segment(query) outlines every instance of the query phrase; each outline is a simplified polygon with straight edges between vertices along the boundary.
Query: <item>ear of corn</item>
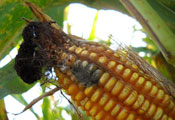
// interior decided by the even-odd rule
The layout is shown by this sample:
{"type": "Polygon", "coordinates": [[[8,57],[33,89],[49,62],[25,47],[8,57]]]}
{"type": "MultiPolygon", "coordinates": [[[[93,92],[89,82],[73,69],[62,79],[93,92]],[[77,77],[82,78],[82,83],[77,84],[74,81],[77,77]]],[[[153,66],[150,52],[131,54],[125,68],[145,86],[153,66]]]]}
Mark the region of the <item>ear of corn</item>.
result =
{"type": "MultiPolygon", "coordinates": [[[[50,17],[43,13],[40,8],[28,2],[25,2],[30,8],[34,14],[39,20],[40,22],[37,28],[41,28],[38,35],[42,35],[37,40],[42,47],[43,48],[48,50],[46,55],[47,61],[58,59],[56,64],[52,62],[51,66],[55,66],[55,71],[58,78],[59,85],[69,94],[74,102],[83,110],[90,116],[94,119],[99,120],[171,120],[175,119],[175,103],[172,97],[161,83],[157,81],[156,77],[150,76],[151,72],[145,72],[141,62],[138,56],[134,56],[132,60],[127,58],[129,58],[128,51],[122,50],[122,49],[115,52],[107,47],[97,43],[92,43],[80,40],[74,36],[69,36],[64,33],[56,24],[51,24],[50,26],[44,27],[40,25],[41,21],[43,25],[48,22],[52,21],[50,17]],[[52,34],[43,34],[49,29],[49,33],[54,33],[52,34]],[[88,72],[86,75],[84,72],[86,69],[88,72]],[[64,65],[60,68],[59,65],[64,65]]],[[[35,34],[36,31],[33,29],[35,34]]]]}
{"type": "Polygon", "coordinates": [[[75,65],[75,63],[80,64],[86,66],[91,63],[97,65],[101,73],[96,84],[91,84],[88,86],[77,80],[76,76],[72,72],[72,68],[64,73],[55,67],[56,74],[59,79],[58,81],[61,87],[63,87],[67,93],[70,95],[77,106],[81,107],[81,109],[85,110],[88,115],[97,120],[159,120],[171,120],[175,119],[175,104],[171,97],[163,87],[147,74],[140,70],[138,66],[126,60],[127,56],[125,52],[122,56],[118,53],[123,51],[115,52],[108,48],[104,46],[97,44],[93,44],[87,43],[80,46],[72,46],[66,49],[69,51],[62,56],[62,60],[69,58],[69,62],[64,63],[71,67],[75,65]]]}

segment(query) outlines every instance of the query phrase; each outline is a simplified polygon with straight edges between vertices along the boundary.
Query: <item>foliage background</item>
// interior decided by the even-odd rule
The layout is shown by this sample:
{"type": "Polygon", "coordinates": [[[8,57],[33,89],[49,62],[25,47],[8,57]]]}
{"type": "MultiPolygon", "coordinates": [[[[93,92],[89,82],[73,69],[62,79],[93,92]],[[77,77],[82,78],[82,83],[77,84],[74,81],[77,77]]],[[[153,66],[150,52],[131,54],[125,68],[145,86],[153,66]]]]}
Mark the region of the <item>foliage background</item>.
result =
{"type": "MultiPolygon", "coordinates": [[[[21,20],[21,17],[25,17],[31,19],[35,19],[31,12],[24,4],[24,0],[1,0],[0,3],[0,37],[0,60],[1,60],[8,55],[10,51],[14,48],[19,48],[19,46],[22,41],[21,33],[24,26],[25,26],[25,22],[21,20]]],[[[112,0],[108,1],[104,0],[99,1],[87,0],[71,0],[73,1],[65,0],[56,0],[58,1],[50,0],[30,0],[30,2],[34,3],[43,9],[45,13],[49,15],[53,19],[63,28],[63,22],[67,20],[68,8],[65,8],[71,3],[81,3],[98,10],[103,9],[110,9],[118,11],[128,15],[132,17],[132,16],[119,0],[112,0]]],[[[7,95],[11,95],[21,103],[25,105],[28,104],[24,98],[21,94],[31,88],[35,84],[31,85],[25,84],[17,75],[13,68],[14,64],[13,58],[12,61],[5,66],[0,69],[0,103],[0,119],[4,120],[7,119],[7,114],[5,110],[5,107],[3,98],[7,95]]],[[[175,62],[169,62],[167,58],[165,59],[160,51],[160,46],[150,37],[150,33],[145,29],[138,30],[149,35],[142,40],[147,43],[146,47],[132,47],[135,51],[145,53],[143,57],[151,64],[156,67],[170,80],[175,81],[175,75],[173,71],[175,70],[174,66],[175,62]]],[[[140,6],[147,10],[149,5],[152,9],[148,12],[153,12],[160,17],[160,19],[164,21],[166,26],[174,35],[175,29],[175,0],[146,0],[147,6],[140,6]]],[[[57,106],[53,109],[50,102],[57,102],[49,98],[44,98],[42,105],[43,118],[41,118],[32,108],[30,109],[37,118],[43,120],[54,120],[57,118],[63,119],[62,112],[64,109],[67,113],[71,115],[73,120],[79,119],[75,111],[73,111],[69,106],[65,108],[61,107],[57,107],[57,106]]],[[[92,29],[88,38],[89,40],[93,40],[98,39],[95,35],[96,23],[98,17],[98,13],[97,13],[92,26],[92,29]]],[[[165,41],[175,47],[173,40],[175,41],[173,37],[170,39],[166,39],[165,41]]],[[[104,42],[109,45],[111,44],[110,38],[106,41],[99,41],[104,42]]],[[[69,24],[67,28],[68,33],[71,33],[69,24]]],[[[172,48],[168,51],[170,54],[174,52],[172,48]]],[[[42,90],[43,94],[45,92],[46,88],[43,87],[42,90]]],[[[171,54],[172,58],[174,59],[175,54],[171,54]]],[[[87,120],[89,118],[83,113],[83,114],[87,120]]],[[[142,11],[136,5],[136,9],[142,11]]],[[[138,2],[135,0],[135,3],[133,2],[134,5],[138,2]]],[[[164,25],[160,24],[161,28],[164,25]]],[[[143,26],[144,28],[144,23],[141,23],[143,26]]],[[[154,15],[153,18],[157,19],[154,15]]],[[[153,19],[148,22],[154,21],[153,19]]],[[[168,34],[167,32],[163,34],[168,34]]],[[[161,43],[164,44],[164,42],[161,43]]]]}

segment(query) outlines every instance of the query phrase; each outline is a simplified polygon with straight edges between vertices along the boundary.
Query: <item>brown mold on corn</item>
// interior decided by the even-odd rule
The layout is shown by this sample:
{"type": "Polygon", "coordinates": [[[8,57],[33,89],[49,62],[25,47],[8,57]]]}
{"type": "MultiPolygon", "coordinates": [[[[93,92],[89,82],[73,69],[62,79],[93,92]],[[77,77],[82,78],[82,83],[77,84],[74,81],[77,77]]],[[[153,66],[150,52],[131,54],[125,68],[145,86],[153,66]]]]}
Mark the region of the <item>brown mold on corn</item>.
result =
{"type": "MultiPolygon", "coordinates": [[[[57,27],[55,23],[51,22],[50,18],[34,5],[26,2],[31,9],[41,22],[34,22],[30,23],[24,30],[29,32],[22,33],[28,36],[23,40],[28,41],[32,41],[32,44],[40,50],[46,52],[39,52],[46,60],[41,67],[46,66],[46,67],[50,66],[54,67],[58,81],[59,85],[70,95],[75,104],[87,113],[91,117],[96,120],[175,120],[175,103],[171,92],[164,83],[166,84],[166,82],[160,81],[154,74],[150,74],[156,72],[154,71],[149,72],[149,68],[154,69],[147,65],[148,68],[143,68],[145,63],[141,60],[139,56],[135,54],[127,48],[122,48],[121,45],[117,51],[113,51],[108,47],[99,43],[89,42],[80,38],[73,36],[68,35],[63,32],[60,27],[57,27]]],[[[35,78],[32,82],[36,80],[35,78]]]]}

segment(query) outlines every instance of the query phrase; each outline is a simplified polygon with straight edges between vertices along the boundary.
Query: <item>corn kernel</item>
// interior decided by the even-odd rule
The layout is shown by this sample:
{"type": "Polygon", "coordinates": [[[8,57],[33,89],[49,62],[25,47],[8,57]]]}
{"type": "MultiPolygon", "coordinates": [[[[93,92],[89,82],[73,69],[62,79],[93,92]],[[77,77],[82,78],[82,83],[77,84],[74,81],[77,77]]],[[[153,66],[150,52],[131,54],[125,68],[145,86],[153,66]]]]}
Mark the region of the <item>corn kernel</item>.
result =
{"type": "Polygon", "coordinates": [[[134,109],[136,109],[140,107],[144,101],[144,96],[143,95],[139,95],[136,101],[133,106],[134,109]]]}
{"type": "Polygon", "coordinates": [[[124,120],[127,116],[129,112],[124,108],[123,108],[117,116],[117,120],[124,120]]]}
{"type": "Polygon", "coordinates": [[[120,93],[120,92],[124,86],[124,84],[122,82],[118,81],[117,82],[113,88],[112,91],[112,95],[116,95],[120,93]]]}
{"type": "Polygon", "coordinates": [[[80,54],[81,53],[83,49],[81,48],[76,48],[75,52],[76,54],[80,54]]]}
{"type": "Polygon", "coordinates": [[[91,116],[95,116],[97,114],[98,108],[97,106],[93,106],[90,110],[90,114],[91,116]]]}
{"type": "Polygon", "coordinates": [[[122,78],[128,79],[131,74],[131,70],[127,68],[128,69],[125,69],[122,76],[124,77],[122,78]]]}
{"type": "Polygon", "coordinates": [[[120,64],[118,66],[117,64],[115,71],[120,74],[121,74],[124,68],[124,66],[120,64]]]}
{"type": "Polygon", "coordinates": [[[75,97],[75,99],[79,101],[83,99],[85,96],[83,92],[82,91],[78,92],[78,93],[75,97]]]}
{"type": "Polygon", "coordinates": [[[109,95],[105,93],[101,98],[99,102],[99,105],[102,106],[105,104],[107,104],[105,103],[109,100],[110,96],[109,95]]]}
{"type": "Polygon", "coordinates": [[[108,68],[112,69],[113,68],[116,66],[116,62],[114,61],[110,61],[108,64],[108,68]]]}
{"type": "Polygon", "coordinates": [[[95,52],[91,52],[93,53],[90,53],[89,58],[92,59],[96,59],[97,58],[97,54],[95,52]]]}
{"type": "Polygon", "coordinates": [[[89,97],[95,92],[95,87],[93,86],[89,86],[91,87],[87,87],[84,92],[86,96],[90,96],[89,97]]]}
{"type": "Polygon", "coordinates": [[[143,89],[146,93],[147,92],[152,88],[152,83],[150,81],[146,81],[145,86],[144,84],[143,89]]]}
{"type": "Polygon", "coordinates": [[[135,120],[135,115],[132,113],[130,113],[127,118],[126,120],[135,120]]]}
{"type": "Polygon", "coordinates": [[[88,110],[92,107],[92,102],[91,101],[87,101],[87,103],[85,105],[85,109],[88,110]]]}
{"type": "Polygon", "coordinates": [[[99,60],[99,62],[103,64],[107,62],[107,58],[103,56],[104,57],[100,57],[99,60]]]}
{"type": "Polygon", "coordinates": [[[138,79],[139,75],[138,73],[133,73],[130,79],[130,83],[131,81],[132,83],[136,81],[138,79]]]}
{"type": "Polygon", "coordinates": [[[96,100],[97,102],[98,98],[100,98],[102,93],[102,90],[101,89],[97,89],[93,94],[91,97],[91,101],[95,102],[96,100]]]}
{"type": "Polygon", "coordinates": [[[142,77],[139,77],[139,78],[136,83],[137,88],[138,87],[142,87],[145,81],[146,80],[142,77]]]}
{"type": "Polygon", "coordinates": [[[164,93],[163,90],[159,89],[157,95],[156,94],[156,99],[160,100],[164,97],[164,93]]]}
{"type": "Polygon", "coordinates": [[[96,120],[102,120],[100,119],[104,118],[105,112],[102,111],[98,112],[98,113],[95,117],[96,120]]]}
{"type": "Polygon", "coordinates": [[[115,102],[112,98],[111,101],[110,99],[104,107],[104,110],[107,111],[111,110],[114,106],[115,104],[115,102]]]}
{"type": "Polygon", "coordinates": [[[112,89],[116,82],[116,78],[112,77],[108,80],[108,81],[105,86],[104,85],[105,90],[110,91],[112,89]]]}
{"type": "Polygon", "coordinates": [[[114,116],[120,111],[121,107],[118,103],[113,109],[111,112],[111,115],[114,116]]]}
{"type": "Polygon", "coordinates": [[[130,106],[128,105],[132,105],[134,103],[138,96],[138,93],[136,91],[132,91],[128,98],[124,101],[124,104],[130,106]]]}
{"type": "Polygon", "coordinates": [[[139,114],[144,114],[142,113],[146,112],[149,107],[150,103],[148,100],[145,100],[143,104],[139,110],[138,111],[139,114]]]}
{"type": "Polygon", "coordinates": [[[68,49],[71,53],[72,52],[76,49],[76,46],[73,46],[68,49]]]}
{"type": "Polygon", "coordinates": [[[155,96],[158,91],[158,88],[155,86],[153,86],[150,92],[150,96],[155,96]]]}
{"type": "Polygon", "coordinates": [[[123,90],[122,90],[118,97],[119,100],[124,100],[129,94],[131,90],[130,86],[126,85],[125,86],[123,90]]]}
{"type": "Polygon", "coordinates": [[[156,107],[155,104],[151,104],[149,108],[147,113],[145,114],[149,117],[153,117],[152,116],[155,112],[156,111],[156,107]]]}
{"type": "Polygon", "coordinates": [[[107,81],[108,80],[110,75],[108,74],[110,73],[103,73],[103,74],[100,79],[99,82],[99,84],[104,85],[107,81]]]}
{"type": "Polygon", "coordinates": [[[158,107],[156,112],[154,116],[152,117],[156,120],[160,119],[161,115],[162,117],[163,112],[162,108],[158,107]]]}
{"type": "Polygon", "coordinates": [[[71,84],[68,89],[68,94],[74,94],[78,92],[78,86],[75,84],[71,84]]]}
{"type": "Polygon", "coordinates": [[[88,56],[89,52],[87,50],[83,50],[81,53],[82,56],[88,56]]]}

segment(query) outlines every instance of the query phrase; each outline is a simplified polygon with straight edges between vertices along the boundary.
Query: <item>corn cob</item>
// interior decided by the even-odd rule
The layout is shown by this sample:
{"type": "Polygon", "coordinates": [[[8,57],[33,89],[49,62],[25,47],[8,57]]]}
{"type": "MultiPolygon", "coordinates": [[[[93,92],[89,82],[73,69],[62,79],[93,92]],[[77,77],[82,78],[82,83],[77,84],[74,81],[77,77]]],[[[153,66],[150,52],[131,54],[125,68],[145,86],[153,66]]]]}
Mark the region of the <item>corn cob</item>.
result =
{"type": "MultiPolygon", "coordinates": [[[[106,46],[98,43],[91,43],[73,36],[68,36],[62,31],[51,27],[52,23],[36,22],[32,22],[27,26],[26,26],[23,32],[24,41],[23,46],[28,45],[29,42],[32,46],[25,50],[25,53],[28,49],[29,56],[33,58],[33,53],[29,50],[32,48],[36,55],[33,59],[22,59],[25,65],[20,67],[19,71],[25,72],[24,69],[28,69],[35,70],[30,66],[34,63],[41,63],[38,66],[37,71],[42,71],[38,68],[42,68],[45,66],[49,68],[53,66],[55,70],[59,85],[71,96],[76,105],[81,107],[89,116],[96,120],[153,120],[171,120],[175,119],[175,104],[172,98],[167,91],[161,84],[148,74],[131,60],[127,59],[130,57],[128,55],[129,51],[122,49],[120,49],[115,52],[106,46]],[[39,60],[42,59],[42,62],[39,60]]],[[[33,77],[33,81],[29,81],[28,77],[24,76],[26,82],[30,83],[38,79],[33,77]]],[[[19,54],[16,59],[20,59],[20,55],[25,55],[21,52],[24,48],[20,49],[19,54]]],[[[18,66],[20,62],[22,61],[16,61],[16,66],[18,66]]],[[[38,77],[38,72],[32,72],[35,73],[38,77]]],[[[25,74],[29,75],[28,72],[25,74]]]]}
{"type": "Polygon", "coordinates": [[[171,84],[164,85],[158,80],[156,76],[152,75],[143,68],[146,66],[139,65],[143,62],[136,59],[140,59],[136,54],[131,60],[128,49],[119,49],[115,51],[104,45],[97,43],[91,43],[74,36],[66,35],[54,22],[50,22],[51,19],[41,11],[38,7],[26,1],[26,3],[35,15],[41,22],[34,22],[26,21],[30,24],[24,28],[23,33],[24,42],[22,44],[19,53],[15,59],[15,68],[19,76],[26,82],[30,84],[42,77],[42,68],[46,68],[46,70],[50,70],[51,67],[54,67],[56,75],[58,78],[58,83],[71,97],[74,102],[91,117],[96,120],[175,120],[175,102],[171,95],[175,91],[171,92],[166,86],[171,85],[168,87],[173,88],[171,84]]]}
{"type": "Polygon", "coordinates": [[[83,75],[83,70],[80,66],[87,65],[92,63],[98,66],[96,70],[101,71],[98,73],[92,72],[97,75],[98,80],[94,84],[86,85],[80,81],[76,77],[75,73],[71,72],[74,70],[69,70],[65,72],[55,68],[56,74],[59,79],[58,82],[66,91],[72,98],[76,102],[77,106],[80,106],[88,115],[97,120],[115,120],[113,119],[122,120],[171,120],[175,119],[175,104],[170,95],[164,90],[162,86],[153,79],[140,70],[137,65],[130,63],[132,62],[127,61],[126,56],[121,56],[120,52],[122,51],[115,52],[108,48],[102,45],[89,43],[85,43],[80,46],[74,45],[65,49],[68,51],[62,54],[62,60],[69,60],[64,63],[68,66],[74,68],[75,64],[79,64],[80,73],[83,75]]]}
{"type": "MultiPolygon", "coordinates": [[[[32,22],[24,29],[23,33],[24,41],[23,46],[30,46],[26,51],[32,49],[37,55],[31,60],[25,62],[23,58],[23,63],[28,64],[28,69],[35,70],[35,66],[33,69],[29,66],[33,65],[33,61],[37,61],[35,62],[41,64],[37,66],[38,71],[31,73],[35,73],[37,77],[42,75],[37,73],[42,71],[39,69],[45,67],[54,67],[58,81],[59,85],[69,94],[74,102],[91,117],[96,120],[166,120],[171,120],[175,119],[175,103],[171,96],[161,83],[160,83],[153,77],[142,69],[140,65],[134,64],[138,61],[129,60],[128,51],[126,50],[119,50],[115,52],[106,46],[102,45],[98,43],[93,43],[85,41],[74,36],[69,36],[65,34],[62,30],[52,26],[53,22],[32,22]],[[40,59],[44,59],[41,63],[40,59]],[[26,45],[30,42],[30,45],[26,45]],[[35,59],[37,56],[39,59],[35,59]]],[[[22,76],[25,78],[25,82],[31,83],[37,80],[39,78],[32,78],[32,81],[25,76],[22,76]]],[[[24,72],[23,71],[26,66],[20,66],[19,73],[24,72]]],[[[33,57],[33,53],[29,51],[27,56],[33,57]]],[[[17,59],[15,65],[19,66],[17,59]]],[[[17,58],[20,59],[20,55],[25,55],[21,53],[17,58]]],[[[42,17],[45,15],[41,15],[42,17]]],[[[25,74],[29,75],[28,73],[25,74]]]]}

